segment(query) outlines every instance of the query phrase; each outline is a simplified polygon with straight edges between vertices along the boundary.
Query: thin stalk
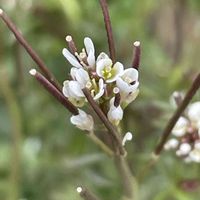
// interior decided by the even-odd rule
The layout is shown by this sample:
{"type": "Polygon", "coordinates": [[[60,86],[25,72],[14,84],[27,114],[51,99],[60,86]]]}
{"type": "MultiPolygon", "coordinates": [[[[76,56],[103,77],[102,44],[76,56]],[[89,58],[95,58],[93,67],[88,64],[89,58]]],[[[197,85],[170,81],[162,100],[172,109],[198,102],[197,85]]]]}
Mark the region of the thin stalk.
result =
{"type": "Polygon", "coordinates": [[[6,13],[1,9],[0,10],[0,17],[4,22],[10,30],[15,36],[15,37],[17,40],[24,48],[33,60],[38,66],[42,72],[43,72],[45,76],[57,89],[61,91],[61,87],[59,83],[54,76],[49,70],[48,68],[39,56],[33,49],[23,36],[21,32],[20,32],[12,21],[6,13]]]}
{"type": "Polygon", "coordinates": [[[30,74],[35,77],[38,82],[53,96],[66,108],[74,115],[78,115],[78,110],[64,95],[50,82],[41,74],[34,69],[32,69],[31,71],[30,69],[30,74]]]}
{"type": "Polygon", "coordinates": [[[116,142],[116,143],[121,155],[125,155],[126,153],[126,152],[123,146],[122,147],[122,142],[120,136],[119,138],[117,130],[114,127],[109,121],[101,109],[98,105],[93,99],[93,98],[90,93],[88,89],[84,87],[83,92],[85,95],[89,103],[96,113],[105,126],[108,130],[111,135],[112,135],[116,142]]]}
{"type": "Polygon", "coordinates": [[[200,86],[200,72],[196,77],[192,84],[192,86],[190,87],[183,100],[177,108],[176,112],[173,115],[167,124],[165,128],[161,137],[160,141],[156,147],[154,151],[154,154],[158,156],[162,152],[164,145],[166,142],[169,136],[170,135],[173,128],[183,112],[188,105],[199,88],[200,86]]]}
{"type": "Polygon", "coordinates": [[[102,10],[102,11],[104,17],[104,21],[107,34],[108,43],[109,47],[110,56],[113,62],[115,62],[115,48],[113,36],[111,23],[108,9],[108,5],[106,0],[99,0],[102,10]]]}
{"type": "Polygon", "coordinates": [[[133,58],[132,67],[138,70],[140,65],[141,50],[140,42],[139,41],[135,41],[137,42],[134,42],[134,47],[133,58]]]}
{"type": "Polygon", "coordinates": [[[78,187],[77,190],[77,191],[80,195],[82,198],[82,199],[87,200],[99,200],[99,198],[98,198],[91,192],[86,188],[82,187],[78,187]]]}
{"type": "Polygon", "coordinates": [[[124,196],[125,196],[127,200],[138,200],[138,187],[137,182],[131,171],[127,162],[126,158],[123,157],[119,155],[116,155],[114,158],[115,164],[121,178],[123,190],[124,192],[124,196]]]}
{"type": "Polygon", "coordinates": [[[98,146],[108,155],[111,157],[113,157],[114,153],[106,144],[102,141],[92,132],[88,134],[88,137],[98,146]]]}

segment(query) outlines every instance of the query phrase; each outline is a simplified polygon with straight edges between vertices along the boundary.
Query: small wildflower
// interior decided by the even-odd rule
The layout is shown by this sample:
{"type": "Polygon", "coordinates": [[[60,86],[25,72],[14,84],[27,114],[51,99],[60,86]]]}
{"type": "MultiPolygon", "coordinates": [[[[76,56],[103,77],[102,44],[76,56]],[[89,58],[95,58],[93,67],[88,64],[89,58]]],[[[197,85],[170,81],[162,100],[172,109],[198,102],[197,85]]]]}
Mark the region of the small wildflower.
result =
{"type": "MultiPolygon", "coordinates": [[[[186,163],[195,162],[200,163],[200,137],[199,132],[200,126],[200,102],[195,102],[191,104],[190,104],[188,108],[183,115],[183,116],[180,117],[172,131],[173,136],[177,138],[173,138],[167,141],[164,147],[166,151],[167,150],[175,149],[176,151],[176,155],[179,157],[183,158],[183,159],[186,163]]],[[[172,97],[176,98],[177,106],[180,99],[177,99],[179,96],[182,100],[182,94],[177,92],[172,97]]]]}
{"type": "Polygon", "coordinates": [[[89,115],[82,110],[79,109],[79,114],[75,116],[72,116],[70,119],[72,124],[76,125],[79,129],[83,130],[92,131],[94,127],[94,123],[93,119],[91,115],[89,115]]]}

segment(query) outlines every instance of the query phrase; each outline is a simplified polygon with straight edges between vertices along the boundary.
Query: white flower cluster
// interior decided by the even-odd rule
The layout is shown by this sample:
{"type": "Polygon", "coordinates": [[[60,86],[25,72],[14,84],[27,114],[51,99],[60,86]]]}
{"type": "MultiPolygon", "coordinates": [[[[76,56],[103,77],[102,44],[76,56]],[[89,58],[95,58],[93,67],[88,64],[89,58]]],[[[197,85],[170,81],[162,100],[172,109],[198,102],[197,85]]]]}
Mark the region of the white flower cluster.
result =
{"type": "MultiPolygon", "coordinates": [[[[119,62],[113,63],[113,62],[106,53],[100,53],[96,58],[94,45],[92,41],[88,36],[84,40],[84,47],[80,53],[71,51],[65,48],[64,48],[62,52],[64,56],[72,66],[70,73],[70,79],[63,82],[63,94],[68,98],[71,103],[77,107],[79,107],[79,115],[71,117],[71,122],[79,128],[83,130],[89,130],[93,129],[94,123],[92,117],[84,112],[80,108],[84,106],[87,100],[82,90],[85,88],[89,89],[91,95],[95,101],[99,104],[103,111],[107,116],[110,122],[114,125],[118,125],[120,121],[123,117],[123,108],[126,106],[136,98],[139,91],[138,88],[139,84],[138,77],[138,72],[135,68],[124,69],[123,64],[119,62]]],[[[67,36],[66,39],[69,43],[72,39],[71,36],[67,36]]]]}
{"type": "Polygon", "coordinates": [[[168,140],[164,147],[166,149],[164,150],[169,150],[173,149],[176,150],[176,155],[182,158],[187,162],[195,162],[200,163],[200,101],[190,104],[188,108],[182,117],[180,117],[172,131],[172,135],[175,136],[175,137],[168,140]]]}

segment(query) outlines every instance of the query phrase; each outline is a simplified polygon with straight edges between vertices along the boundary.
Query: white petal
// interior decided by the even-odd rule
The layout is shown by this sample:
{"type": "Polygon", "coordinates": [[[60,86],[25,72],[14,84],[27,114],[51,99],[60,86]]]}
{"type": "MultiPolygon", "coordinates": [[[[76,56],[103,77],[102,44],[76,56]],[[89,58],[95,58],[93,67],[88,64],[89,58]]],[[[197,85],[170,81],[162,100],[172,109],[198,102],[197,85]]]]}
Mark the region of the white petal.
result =
{"type": "Polygon", "coordinates": [[[104,84],[103,79],[100,79],[99,82],[99,92],[95,95],[94,100],[98,100],[104,93],[104,84]]]}
{"type": "Polygon", "coordinates": [[[196,122],[200,121],[200,102],[197,102],[193,103],[189,106],[188,111],[188,117],[189,117],[191,121],[196,122]]]}
{"type": "Polygon", "coordinates": [[[131,132],[127,132],[123,138],[122,143],[123,146],[125,146],[125,144],[127,141],[131,141],[132,139],[132,133],[131,132]]]}
{"type": "Polygon", "coordinates": [[[108,66],[112,66],[112,60],[108,58],[109,59],[102,59],[97,62],[96,71],[98,76],[103,77],[103,76],[102,72],[105,67],[108,66]]]}
{"type": "Polygon", "coordinates": [[[118,77],[122,75],[124,70],[123,64],[119,63],[121,62],[116,62],[113,67],[113,72],[114,70],[113,74],[114,72],[114,76],[112,76],[112,78],[106,80],[107,83],[110,83],[116,81],[118,77]]]}
{"type": "Polygon", "coordinates": [[[168,140],[164,146],[165,150],[176,149],[178,147],[179,141],[177,139],[173,138],[169,140],[168,140]]]}
{"type": "Polygon", "coordinates": [[[68,80],[63,82],[63,86],[62,91],[65,97],[69,97],[69,81],[68,80]]]}
{"type": "Polygon", "coordinates": [[[81,68],[77,70],[75,76],[76,80],[80,85],[82,89],[86,87],[87,82],[90,81],[89,75],[88,72],[81,68]]]}
{"type": "Polygon", "coordinates": [[[64,56],[69,62],[71,65],[78,68],[82,68],[82,65],[77,61],[76,57],[69,52],[65,47],[62,52],[64,56]]]}
{"type": "Polygon", "coordinates": [[[187,155],[191,150],[191,148],[190,144],[186,143],[182,143],[179,148],[179,150],[180,150],[182,155],[187,155]]]}
{"type": "Polygon", "coordinates": [[[102,52],[101,52],[99,56],[97,58],[97,62],[101,60],[102,59],[108,59],[109,57],[106,53],[102,52]]]}
{"type": "Polygon", "coordinates": [[[69,90],[70,96],[75,97],[73,98],[80,97],[84,97],[84,95],[81,89],[80,84],[76,81],[69,81],[69,90]]]}
{"type": "Polygon", "coordinates": [[[183,117],[180,117],[172,131],[172,134],[178,137],[179,137],[183,136],[186,132],[188,124],[189,123],[187,119],[183,117]]]}
{"type": "Polygon", "coordinates": [[[86,37],[84,39],[84,43],[86,50],[87,54],[89,55],[90,52],[93,52],[94,55],[95,52],[94,45],[91,39],[92,38],[86,37]]]}
{"type": "Polygon", "coordinates": [[[200,151],[195,149],[191,151],[189,155],[192,161],[195,162],[200,163],[200,151]]]}
{"type": "Polygon", "coordinates": [[[95,56],[94,52],[90,51],[88,54],[87,61],[89,65],[89,67],[92,67],[92,69],[95,65],[95,56]]]}
{"type": "Polygon", "coordinates": [[[94,122],[92,117],[93,116],[89,115],[82,110],[79,109],[79,114],[75,116],[72,116],[70,119],[71,123],[77,126],[79,129],[84,130],[90,131],[93,130],[94,126],[94,122]]]}
{"type": "Polygon", "coordinates": [[[138,70],[137,70],[134,68],[127,68],[129,69],[125,69],[122,76],[124,80],[127,76],[128,77],[133,81],[131,82],[136,81],[138,80],[138,76],[139,76],[138,70]]]}

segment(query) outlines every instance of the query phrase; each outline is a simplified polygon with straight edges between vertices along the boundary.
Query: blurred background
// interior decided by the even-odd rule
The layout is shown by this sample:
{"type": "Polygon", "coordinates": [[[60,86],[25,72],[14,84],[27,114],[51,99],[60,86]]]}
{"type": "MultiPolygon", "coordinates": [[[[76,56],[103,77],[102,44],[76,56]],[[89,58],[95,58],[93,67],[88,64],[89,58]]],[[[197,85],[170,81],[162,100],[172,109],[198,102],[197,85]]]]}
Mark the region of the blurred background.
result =
{"type": "MultiPolygon", "coordinates": [[[[32,61],[29,56],[19,45],[2,21],[0,21],[0,170],[0,200],[7,200],[76,200],[81,199],[76,192],[76,187],[81,184],[88,187],[105,200],[118,199],[122,193],[119,177],[111,160],[106,156],[86,137],[84,133],[75,128],[69,121],[70,114],[50,96],[27,72],[32,68],[38,67],[32,61]]],[[[140,72],[140,93],[138,97],[125,112],[124,120],[122,124],[123,132],[128,130],[134,133],[134,140],[127,144],[128,160],[135,175],[137,175],[144,166],[156,144],[164,126],[174,110],[169,100],[174,90],[186,91],[199,69],[200,35],[200,0],[108,0],[117,52],[117,60],[129,67],[132,61],[133,45],[134,40],[140,40],[142,47],[142,58],[140,72]]],[[[101,9],[97,0],[0,0],[0,7],[4,9],[17,25],[33,47],[43,59],[49,68],[61,82],[65,80],[70,69],[70,66],[62,55],[62,48],[66,47],[65,36],[71,34],[79,48],[83,48],[83,39],[86,35],[92,38],[98,54],[103,51],[108,53],[107,41],[101,9]]],[[[196,164],[186,164],[175,156],[173,152],[163,152],[159,161],[155,167],[140,183],[140,200],[198,200],[200,193],[200,166],[196,164]]],[[[200,100],[200,92],[198,92],[194,100],[200,100]]]]}

